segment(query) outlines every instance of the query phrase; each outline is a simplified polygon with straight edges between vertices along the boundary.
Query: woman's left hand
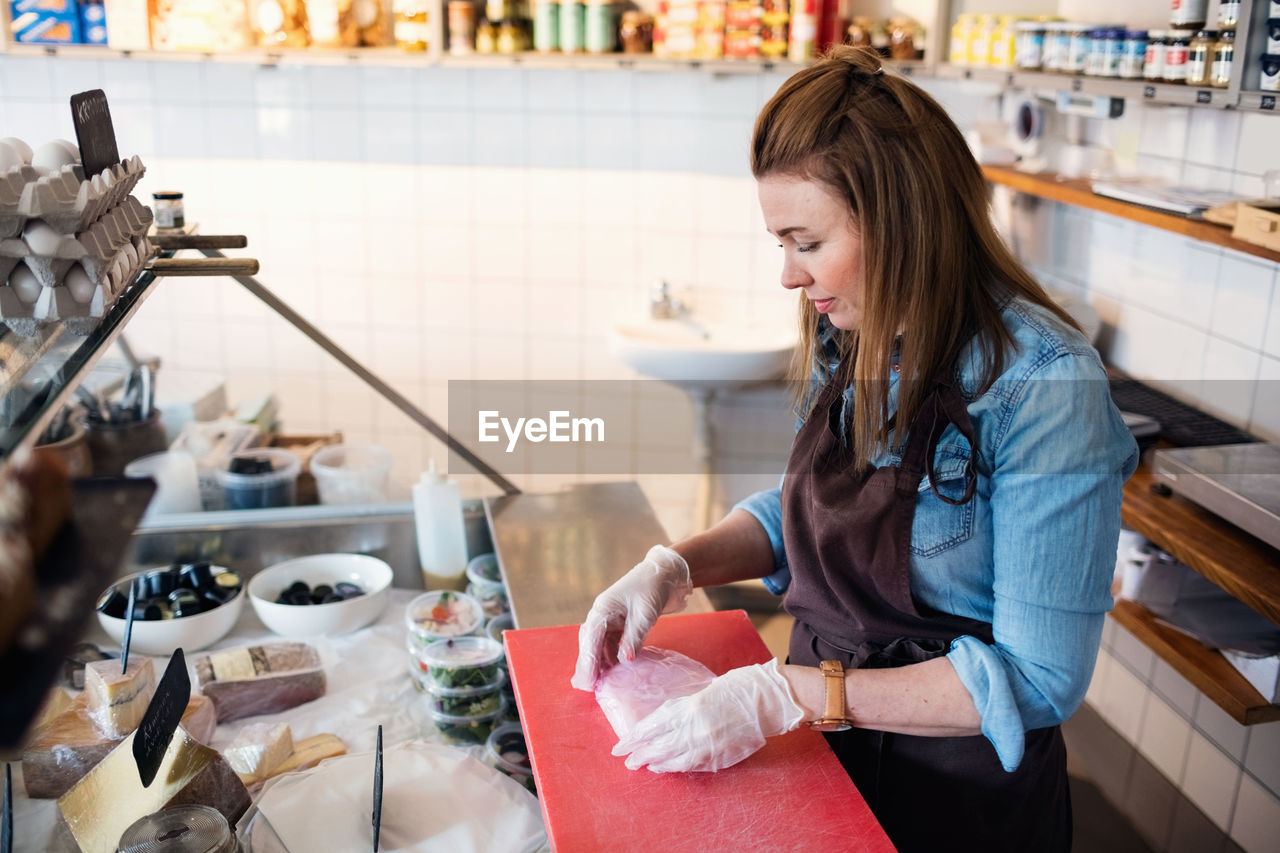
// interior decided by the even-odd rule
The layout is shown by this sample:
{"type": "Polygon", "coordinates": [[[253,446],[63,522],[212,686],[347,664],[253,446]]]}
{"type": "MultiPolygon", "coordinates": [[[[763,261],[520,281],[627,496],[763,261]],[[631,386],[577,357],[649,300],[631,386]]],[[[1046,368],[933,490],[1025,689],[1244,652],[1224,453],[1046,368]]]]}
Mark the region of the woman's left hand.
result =
{"type": "Polygon", "coordinates": [[[625,765],[632,770],[647,766],[654,772],[716,771],[737,764],[765,745],[765,738],[788,732],[798,727],[805,717],[775,659],[767,663],[738,668],[728,672],[697,693],[667,701],[639,722],[612,750],[614,756],[627,755],[625,765]]]}

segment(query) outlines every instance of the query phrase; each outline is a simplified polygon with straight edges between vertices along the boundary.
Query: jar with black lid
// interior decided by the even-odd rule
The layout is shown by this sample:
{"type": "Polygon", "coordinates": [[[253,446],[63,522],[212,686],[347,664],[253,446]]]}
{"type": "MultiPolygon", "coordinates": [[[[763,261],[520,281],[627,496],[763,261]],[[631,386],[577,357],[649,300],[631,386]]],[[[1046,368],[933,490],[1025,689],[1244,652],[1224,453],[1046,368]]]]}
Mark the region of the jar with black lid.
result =
{"type": "Polygon", "coordinates": [[[1185,83],[1186,78],[1188,54],[1193,33],[1187,30],[1174,30],[1169,34],[1163,71],[1163,81],[1167,83],[1185,83]]]}
{"type": "Polygon", "coordinates": [[[1214,47],[1211,72],[1209,78],[1209,84],[1216,88],[1227,88],[1231,78],[1234,63],[1235,37],[1235,30],[1225,30],[1220,35],[1214,47]]]}
{"type": "Polygon", "coordinates": [[[1185,75],[1184,79],[1186,84],[1190,86],[1205,86],[1209,84],[1213,61],[1214,49],[1218,36],[1218,31],[1205,29],[1197,32],[1188,47],[1185,75]]]}
{"type": "Polygon", "coordinates": [[[1241,4],[1240,0],[1221,0],[1218,7],[1217,24],[1219,29],[1223,30],[1236,28],[1238,21],[1241,4]]]}
{"type": "Polygon", "coordinates": [[[157,229],[181,229],[185,227],[184,203],[184,194],[179,191],[157,191],[152,194],[154,205],[154,224],[157,229]]]}

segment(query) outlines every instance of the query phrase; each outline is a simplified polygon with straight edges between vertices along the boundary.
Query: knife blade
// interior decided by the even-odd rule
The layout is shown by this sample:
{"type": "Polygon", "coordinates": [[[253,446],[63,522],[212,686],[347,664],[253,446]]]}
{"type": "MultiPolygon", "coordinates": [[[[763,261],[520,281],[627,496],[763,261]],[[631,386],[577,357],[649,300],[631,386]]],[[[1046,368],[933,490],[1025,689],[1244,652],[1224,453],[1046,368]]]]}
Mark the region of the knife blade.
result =
{"type": "Polygon", "coordinates": [[[373,810],[372,816],[373,834],[373,852],[377,853],[379,848],[380,828],[382,813],[383,775],[382,726],[379,724],[377,731],[377,740],[374,770],[373,810]]]}
{"type": "Polygon", "coordinates": [[[122,675],[127,673],[127,667],[131,641],[131,634],[134,621],[134,613],[137,596],[137,586],[141,581],[141,577],[130,580],[126,609],[124,633],[122,643],[122,675]]]}
{"type": "Polygon", "coordinates": [[[3,796],[2,813],[0,813],[0,853],[12,853],[13,837],[13,819],[11,765],[6,761],[5,768],[5,778],[3,796]]]}
{"type": "Polygon", "coordinates": [[[158,684],[141,722],[134,734],[132,749],[143,787],[148,787],[154,780],[172,738],[190,699],[191,687],[189,675],[186,668],[183,650],[179,648],[175,650],[158,684]]]}

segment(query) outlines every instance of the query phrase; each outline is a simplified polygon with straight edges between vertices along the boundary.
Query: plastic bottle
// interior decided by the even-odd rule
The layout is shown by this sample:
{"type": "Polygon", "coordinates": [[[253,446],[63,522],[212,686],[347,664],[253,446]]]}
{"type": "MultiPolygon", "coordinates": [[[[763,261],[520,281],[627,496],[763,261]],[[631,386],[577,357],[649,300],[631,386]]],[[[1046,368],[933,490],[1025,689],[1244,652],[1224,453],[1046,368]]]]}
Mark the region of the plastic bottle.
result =
{"type": "Polygon", "coordinates": [[[448,482],[438,473],[433,459],[412,490],[415,523],[420,561],[426,588],[463,590],[466,583],[465,570],[467,562],[466,542],[461,497],[457,484],[448,482]]]}

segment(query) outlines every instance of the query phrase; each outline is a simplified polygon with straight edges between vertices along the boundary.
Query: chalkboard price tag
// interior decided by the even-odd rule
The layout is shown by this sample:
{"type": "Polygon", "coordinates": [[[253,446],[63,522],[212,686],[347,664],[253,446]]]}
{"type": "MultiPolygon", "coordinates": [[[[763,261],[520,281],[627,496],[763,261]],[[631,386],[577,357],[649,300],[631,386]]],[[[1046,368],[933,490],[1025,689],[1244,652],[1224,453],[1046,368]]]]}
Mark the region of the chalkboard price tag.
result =
{"type": "Polygon", "coordinates": [[[1202,104],[1207,104],[1211,102],[1212,94],[1210,91],[1202,90],[1196,93],[1196,102],[1202,104]]]}
{"type": "Polygon", "coordinates": [[[1144,86],[1143,91],[1143,97],[1147,99],[1154,99],[1156,96],[1156,86],[1144,86]]]}
{"type": "Polygon", "coordinates": [[[1261,97],[1260,102],[1260,109],[1265,110],[1275,110],[1276,106],[1276,97],[1271,95],[1266,95],[1261,97]]]}
{"type": "Polygon", "coordinates": [[[70,104],[85,177],[89,178],[120,162],[115,134],[105,93],[100,88],[71,95],[70,104]]]}
{"type": "Polygon", "coordinates": [[[186,668],[183,651],[180,647],[172,655],[138,728],[134,734],[133,753],[143,787],[148,787],[154,781],[175,731],[190,700],[191,689],[190,678],[186,668]]]}

